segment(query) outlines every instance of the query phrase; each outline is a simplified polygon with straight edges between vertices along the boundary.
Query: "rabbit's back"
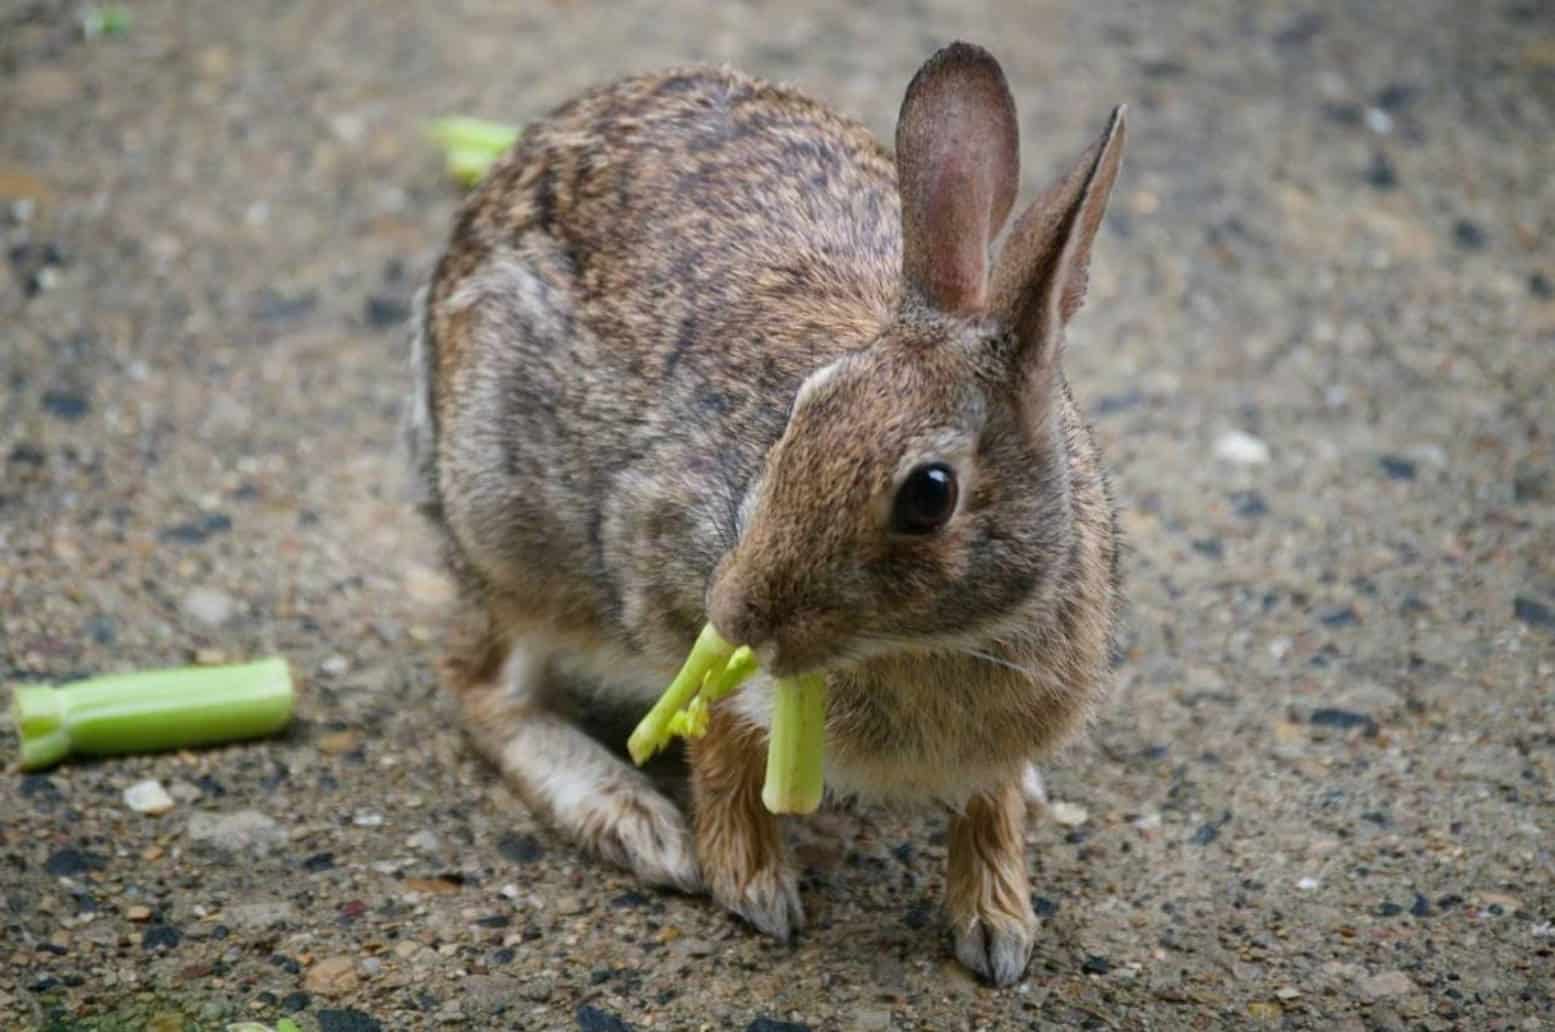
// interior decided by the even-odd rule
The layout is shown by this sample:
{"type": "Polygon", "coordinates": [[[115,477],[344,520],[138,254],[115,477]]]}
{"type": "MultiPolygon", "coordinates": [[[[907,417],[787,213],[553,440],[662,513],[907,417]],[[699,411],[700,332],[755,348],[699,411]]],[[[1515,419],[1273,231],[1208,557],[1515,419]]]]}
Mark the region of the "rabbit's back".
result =
{"type": "Polygon", "coordinates": [[[796,93],[721,70],[690,69],[633,79],[582,96],[535,126],[467,201],[431,286],[419,351],[422,475],[465,569],[539,619],[673,660],[703,621],[703,592],[717,559],[734,543],[739,500],[785,423],[790,401],[803,378],[841,352],[866,345],[891,316],[900,292],[900,215],[893,162],[866,130],[796,93]]]}

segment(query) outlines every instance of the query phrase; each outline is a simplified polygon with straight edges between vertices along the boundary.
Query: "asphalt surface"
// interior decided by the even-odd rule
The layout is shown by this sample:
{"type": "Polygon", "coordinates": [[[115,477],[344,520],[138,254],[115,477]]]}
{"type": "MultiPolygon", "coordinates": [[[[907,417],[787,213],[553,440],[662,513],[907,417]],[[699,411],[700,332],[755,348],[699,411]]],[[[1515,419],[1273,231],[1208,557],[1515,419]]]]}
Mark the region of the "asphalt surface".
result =
{"type": "Polygon", "coordinates": [[[291,1016],[303,1028],[857,1029],[1096,1028],[1538,1029],[1555,1027],[1555,6],[1541,3],[1050,3],[877,5],[628,3],[131,3],[127,32],[85,38],[75,4],[7,0],[0,11],[0,683],[52,681],[103,671],[284,654],[300,674],[299,719],[281,739],[229,748],[85,763],[0,781],[0,1025],[24,1028],[208,1028],[291,1016]],[[826,815],[797,828],[812,928],[793,949],[763,941],[704,900],[648,891],[577,854],[536,822],[463,744],[431,672],[446,586],[408,500],[395,426],[406,379],[403,315],[443,243],[459,196],[421,132],[426,119],[452,111],[523,123],[594,81],[674,62],[712,59],[801,85],[888,136],[906,79],[926,55],[956,36],[989,45],[1004,63],[1021,109],[1027,197],[1089,143],[1116,102],[1131,104],[1130,146],[1067,365],[1115,473],[1129,543],[1129,625],[1116,693],[1094,730],[1047,767],[1052,812],[1031,830],[1031,867],[1044,927],[1027,979],[1007,991],[982,987],[956,968],[936,912],[945,852],[938,818],[867,810],[826,815]],[[132,810],[123,791],[154,778],[173,801],[159,817],[132,810]]]}

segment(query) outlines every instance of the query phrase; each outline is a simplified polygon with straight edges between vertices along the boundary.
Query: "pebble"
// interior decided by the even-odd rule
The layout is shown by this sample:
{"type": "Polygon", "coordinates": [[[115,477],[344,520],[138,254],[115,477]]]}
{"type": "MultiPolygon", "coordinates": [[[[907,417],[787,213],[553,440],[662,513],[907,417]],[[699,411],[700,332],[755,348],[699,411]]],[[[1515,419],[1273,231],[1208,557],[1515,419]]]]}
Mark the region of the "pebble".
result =
{"type": "Polygon", "coordinates": [[[152,915],[152,911],[150,907],[138,904],[126,908],[125,912],[125,916],[127,920],[138,923],[148,921],[152,915]]]}
{"type": "Polygon", "coordinates": [[[377,827],[383,825],[385,819],[383,815],[378,813],[373,812],[359,811],[353,817],[353,825],[360,827],[377,827]]]}
{"type": "Polygon", "coordinates": [[[1392,480],[1412,480],[1416,478],[1417,467],[1416,463],[1403,457],[1391,455],[1384,455],[1379,458],[1379,464],[1386,475],[1392,480]]]}
{"type": "Polygon", "coordinates": [[[158,780],[149,779],[138,782],[124,790],[123,797],[126,804],[133,811],[152,816],[159,816],[172,810],[177,805],[158,780]]]}
{"type": "Polygon", "coordinates": [[[77,422],[84,418],[90,409],[90,402],[79,393],[64,391],[46,391],[42,397],[42,406],[49,414],[67,422],[77,422]]]}
{"type": "Polygon", "coordinates": [[[1389,970],[1372,975],[1362,980],[1357,987],[1361,996],[1368,1000],[1375,1000],[1407,994],[1415,990],[1415,985],[1408,975],[1398,970],[1389,970]]]}
{"type": "Polygon", "coordinates": [[[755,1019],[746,1027],[745,1032],[810,1032],[809,1026],[802,1023],[779,1020],[762,1016],[755,1019]]]}
{"type": "Polygon", "coordinates": [[[1269,462],[1271,455],[1269,447],[1262,439],[1241,431],[1233,430],[1222,434],[1214,443],[1214,454],[1220,460],[1234,464],[1247,466],[1262,465],[1269,462]]]}
{"type": "Polygon", "coordinates": [[[543,847],[534,835],[526,833],[522,834],[509,832],[502,835],[497,842],[497,849],[502,856],[517,863],[529,863],[539,860],[544,854],[543,847]]]}
{"type": "Polygon", "coordinates": [[[436,853],[440,848],[441,844],[437,835],[429,829],[423,829],[410,836],[406,841],[406,847],[427,853],[436,853]]]}
{"type": "Polygon", "coordinates": [[[288,901],[257,901],[239,904],[226,908],[223,915],[225,920],[237,928],[247,931],[254,931],[268,929],[294,920],[295,912],[293,904],[288,901]]]}
{"type": "Polygon", "coordinates": [[[183,937],[177,928],[164,924],[153,924],[146,927],[142,937],[142,947],[147,950],[152,950],[164,948],[170,949],[177,947],[183,937]]]}
{"type": "Polygon", "coordinates": [[[1513,607],[1515,618],[1526,625],[1552,631],[1555,631],[1555,609],[1536,600],[1525,596],[1515,596],[1513,607]]]}
{"type": "Polygon", "coordinates": [[[285,844],[288,838],[287,831],[266,815],[253,810],[243,810],[227,815],[202,813],[194,814],[189,820],[188,835],[194,842],[233,852],[248,852],[262,854],[285,844]]]}
{"type": "Polygon", "coordinates": [[[631,1027],[615,1014],[592,1005],[583,1004],[576,1009],[574,1016],[579,1032],[631,1032],[631,1027]]]}
{"type": "Polygon", "coordinates": [[[181,604],[182,611],[195,620],[208,626],[219,626],[226,623],[232,616],[235,606],[234,600],[227,594],[216,589],[202,587],[194,589],[185,596],[181,604]]]}
{"type": "Polygon", "coordinates": [[[325,995],[337,995],[352,991],[359,985],[359,979],[353,958],[345,955],[337,955],[320,960],[307,970],[304,980],[304,986],[309,992],[325,995]]]}
{"type": "Polygon", "coordinates": [[[1080,805],[1065,801],[1057,801],[1049,804],[1049,812],[1055,822],[1061,825],[1073,827],[1084,824],[1089,818],[1088,810],[1080,805]]]}
{"type": "Polygon", "coordinates": [[[337,654],[326,658],[321,665],[321,672],[332,677],[338,677],[348,672],[350,668],[350,661],[345,656],[337,654]]]}
{"type": "Polygon", "coordinates": [[[1479,225],[1468,219],[1460,219],[1454,224],[1453,231],[1454,240],[1458,247],[1464,250],[1475,251],[1483,250],[1487,246],[1488,239],[1484,231],[1479,225]]]}
{"type": "Polygon", "coordinates": [[[325,735],[318,740],[318,749],[327,755],[340,755],[352,752],[358,748],[361,742],[360,736],[356,731],[346,730],[325,735]]]}
{"type": "Polygon", "coordinates": [[[1319,880],[1310,876],[1305,876],[1298,880],[1296,884],[1296,888],[1301,891],[1315,891],[1320,885],[1319,880]]]}
{"type": "Polygon", "coordinates": [[[856,1011],[849,1027],[852,1032],[885,1032],[891,1027],[892,1015],[889,1010],[881,1008],[867,1008],[856,1011]]]}
{"type": "Polygon", "coordinates": [[[362,1012],[353,1008],[342,1009],[321,1009],[317,1015],[320,1032],[381,1032],[382,1026],[377,1020],[362,1012]]]}

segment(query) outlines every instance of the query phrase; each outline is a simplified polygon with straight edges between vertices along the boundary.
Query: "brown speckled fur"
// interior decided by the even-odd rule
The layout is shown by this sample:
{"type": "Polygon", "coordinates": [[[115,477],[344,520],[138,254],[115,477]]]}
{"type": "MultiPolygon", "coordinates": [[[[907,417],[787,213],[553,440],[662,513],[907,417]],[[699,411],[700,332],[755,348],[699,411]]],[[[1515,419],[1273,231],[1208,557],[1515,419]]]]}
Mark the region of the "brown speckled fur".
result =
{"type": "Polygon", "coordinates": [[[646,785],[595,756],[560,717],[550,671],[568,661],[602,674],[606,696],[640,706],[671,676],[705,620],[754,649],[774,676],[817,668],[828,673],[828,786],[839,792],[943,802],[959,813],[952,861],[951,924],[985,935],[982,951],[958,930],[958,956],[997,982],[1017,977],[1031,945],[1019,824],[1011,813],[1025,766],[1075,729],[1103,694],[1119,593],[1117,530],[1100,459],[1059,367],[1063,330],[1084,297],[1085,267],[1122,151],[1121,111],[1075,172],[1034,201],[989,262],[1019,182],[1015,108],[997,64],[981,49],[958,43],[931,57],[907,89],[894,159],[863,128],[793,91],[722,70],[686,68],[626,80],[583,95],[531,127],[466,202],[418,315],[410,436],[430,515],[443,528],[467,608],[489,613],[490,635],[472,646],[450,638],[450,681],[481,741],[535,807],[584,842],[659,881],[703,884],[759,926],[785,937],[801,918],[786,860],[773,869],[778,888],[754,904],[740,896],[756,857],[781,857],[758,788],[771,681],[760,677],[721,707],[711,736],[694,751],[698,856],[679,856],[686,834],[646,785]],[[916,464],[950,463],[962,488],[956,516],[937,535],[903,536],[888,525],[895,487],[916,464]],[[459,672],[488,669],[505,643],[515,651],[509,685],[459,672]],[[492,714],[522,712],[563,729],[544,740],[492,714]],[[593,795],[566,781],[559,763],[587,769],[593,795]],[[636,815],[638,833],[612,836],[609,814],[636,815]],[[519,710],[487,697],[506,692],[523,700],[519,710]]]}

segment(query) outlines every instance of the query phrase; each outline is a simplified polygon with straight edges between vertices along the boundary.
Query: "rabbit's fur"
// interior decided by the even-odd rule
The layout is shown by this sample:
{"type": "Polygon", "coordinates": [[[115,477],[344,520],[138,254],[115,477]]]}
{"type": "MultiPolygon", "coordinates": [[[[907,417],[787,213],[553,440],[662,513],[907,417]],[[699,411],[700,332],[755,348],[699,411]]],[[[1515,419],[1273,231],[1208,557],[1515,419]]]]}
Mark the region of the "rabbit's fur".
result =
{"type": "Polygon", "coordinates": [[[567,717],[555,674],[570,665],[592,673],[602,695],[642,710],[668,684],[705,621],[755,650],[769,676],[821,669],[828,675],[827,782],[832,791],[947,804],[952,812],[946,903],[962,961],[1000,984],[1020,977],[1035,933],[1024,860],[1022,782],[1032,760],[1078,726],[1104,689],[1119,588],[1115,515],[1094,444],[1058,366],[1064,327],[1083,300],[1087,260],[1122,153],[1122,109],[1072,173],[1033,202],[989,261],[1019,184],[1015,106],[996,61],[980,48],[956,43],[930,58],[907,89],[893,158],[865,129],[794,91],[723,70],[689,68],[629,79],[583,95],[532,126],[466,202],[418,313],[409,435],[428,513],[443,530],[462,594],[443,669],[472,737],[538,812],[588,846],[657,883],[705,888],[764,930],[786,939],[803,918],[777,822],[759,802],[772,683],[763,675],[716,708],[710,733],[692,746],[693,825],[640,774],[567,717]],[[947,464],[960,484],[955,515],[935,534],[893,532],[893,497],[904,476],[927,461],[947,464]]]}

